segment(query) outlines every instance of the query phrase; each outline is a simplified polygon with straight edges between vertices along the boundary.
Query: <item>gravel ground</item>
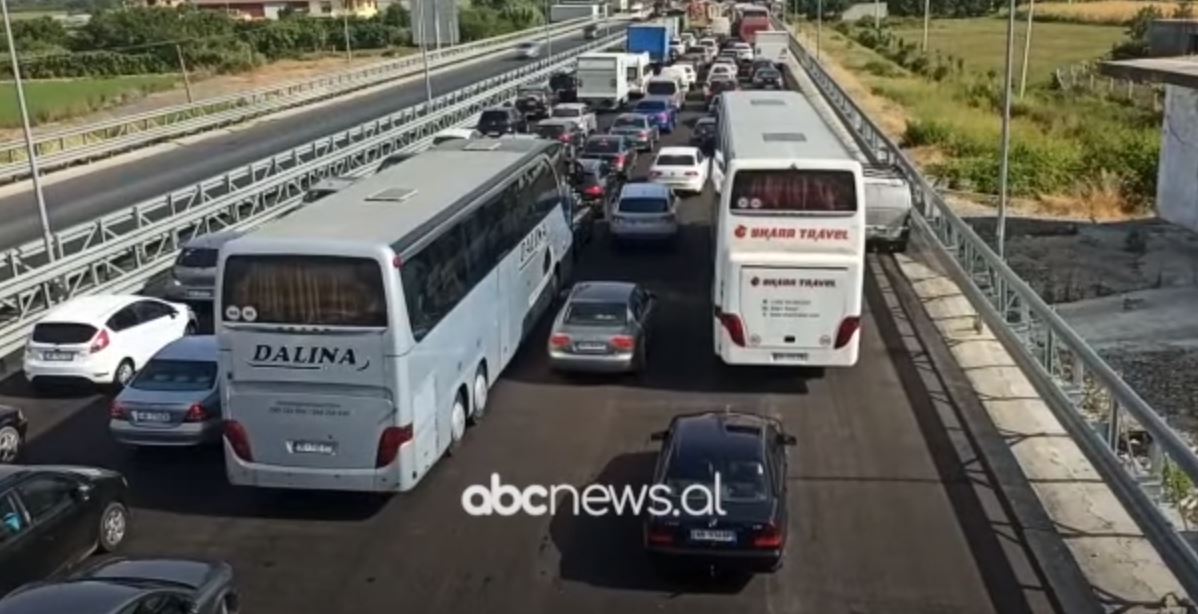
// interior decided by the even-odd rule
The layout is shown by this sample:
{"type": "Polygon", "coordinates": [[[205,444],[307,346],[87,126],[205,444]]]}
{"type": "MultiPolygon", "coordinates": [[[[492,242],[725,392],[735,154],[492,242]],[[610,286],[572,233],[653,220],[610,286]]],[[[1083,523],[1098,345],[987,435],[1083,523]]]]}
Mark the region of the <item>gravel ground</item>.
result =
{"type": "Polygon", "coordinates": [[[1198,351],[1176,348],[1152,352],[1126,352],[1112,351],[1102,352],[1103,358],[1117,371],[1121,373],[1125,381],[1172,424],[1193,436],[1198,435],[1198,351]]]}

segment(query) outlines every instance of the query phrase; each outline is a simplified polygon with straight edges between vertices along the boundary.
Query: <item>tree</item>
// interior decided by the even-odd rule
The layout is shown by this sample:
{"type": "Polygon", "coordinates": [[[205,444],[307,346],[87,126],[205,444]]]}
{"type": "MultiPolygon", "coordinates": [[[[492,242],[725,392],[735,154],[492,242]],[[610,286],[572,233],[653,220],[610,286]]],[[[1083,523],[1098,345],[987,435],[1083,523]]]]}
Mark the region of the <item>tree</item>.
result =
{"type": "Polygon", "coordinates": [[[397,2],[393,2],[392,4],[388,5],[382,15],[381,19],[383,24],[389,26],[397,28],[408,28],[411,24],[410,12],[397,2]]]}

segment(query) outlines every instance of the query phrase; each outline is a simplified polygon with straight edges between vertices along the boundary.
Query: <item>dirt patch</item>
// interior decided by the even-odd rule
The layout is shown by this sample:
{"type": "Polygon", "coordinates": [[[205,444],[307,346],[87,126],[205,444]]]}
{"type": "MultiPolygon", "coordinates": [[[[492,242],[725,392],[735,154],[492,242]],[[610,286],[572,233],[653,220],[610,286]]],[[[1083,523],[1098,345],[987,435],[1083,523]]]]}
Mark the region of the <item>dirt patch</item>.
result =
{"type": "MultiPolygon", "coordinates": [[[[192,75],[192,92],[195,100],[217,97],[280,85],[293,81],[303,81],[367,66],[387,59],[375,54],[368,55],[362,54],[348,61],[344,56],[297,60],[281,60],[245,73],[229,75],[192,75]]],[[[38,126],[34,131],[41,134],[95,123],[119,117],[138,114],[187,103],[186,91],[181,82],[175,89],[148,95],[111,108],[59,122],[38,126]]],[[[0,130],[0,141],[22,139],[21,131],[17,129],[0,130]]]]}

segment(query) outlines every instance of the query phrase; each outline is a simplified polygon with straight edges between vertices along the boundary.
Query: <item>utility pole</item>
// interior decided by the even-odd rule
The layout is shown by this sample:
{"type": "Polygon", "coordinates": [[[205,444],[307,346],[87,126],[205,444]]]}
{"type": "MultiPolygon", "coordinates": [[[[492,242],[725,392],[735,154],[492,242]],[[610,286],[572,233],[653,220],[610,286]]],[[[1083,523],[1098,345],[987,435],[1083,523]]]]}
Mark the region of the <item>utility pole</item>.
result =
{"type": "Polygon", "coordinates": [[[440,23],[440,17],[439,8],[440,0],[432,0],[433,4],[434,33],[436,50],[440,52],[442,45],[440,23]]]}
{"type": "Polygon", "coordinates": [[[0,9],[3,13],[3,20],[19,107],[35,199],[38,209],[45,248],[48,260],[52,261],[57,259],[53,244],[53,239],[51,234],[46,205],[37,162],[37,152],[33,140],[31,127],[16,48],[12,32],[7,0],[0,0],[0,9]]]}
{"type": "Polygon", "coordinates": [[[923,28],[922,49],[925,53],[928,51],[930,16],[930,0],[924,0],[924,13],[923,28]]]}
{"type": "Polygon", "coordinates": [[[343,31],[347,61],[352,61],[352,54],[351,43],[348,24],[348,0],[343,0],[343,31]]]}
{"type": "Polygon", "coordinates": [[[876,29],[880,29],[881,13],[881,5],[882,7],[881,1],[875,0],[874,5],[874,20],[876,29]]]}
{"type": "Polygon", "coordinates": [[[546,0],[545,5],[545,15],[544,13],[545,27],[546,55],[550,60],[552,57],[552,39],[550,33],[550,24],[551,0],[546,0]]]}
{"type": "Polygon", "coordinates": [[[1016,0],[1010,0],[1007,29],[1002,128],[1000,179],[1000,190],[996,229],[996,250],[1000,259],[1005,259],[1005,236],[1006,210],[1008,205],[1009,179],[1010,129],[1014,52],[1014,39],[1016,0]]]}
{"type": "Polygon", "coordinates": [[[1023,99],[1026,88],[1032,37],[1034,6],[1035,0],[1030,0],[1028,8],[1027,19],[1027,24],[1025,32],[1025,43],[1022,64],[1019,93],[1019,98],[1023,99]]]}
{"type": "Polygon", "coordinates": [[[188,73],[180,45],[176,43],[175,48],[179,64],[182,77],[184,82],[187,97],[189,104],[194,102],[192,89],[189,79],[188,73]]]}
{"type": "MultiPolygon", "coordinates": [[[[426,93],[426,110],[431,112],[431,105],[433,98],[431,82],[430,66],[427,51],[428,42],[426,39],[426,25],[424,5],[422,3],[417,5],[421,8],[420,17],[418,24],[426,93]]],[[[425,0],[428,1],[436,1],[434,0],[425,0]]]]}
{"type": "Polygon", "coordinates": [[[822,26],[822,0],[817,0],[816,45],[816,56],[817,62],[821,57],[821,48],[822,26]]]}

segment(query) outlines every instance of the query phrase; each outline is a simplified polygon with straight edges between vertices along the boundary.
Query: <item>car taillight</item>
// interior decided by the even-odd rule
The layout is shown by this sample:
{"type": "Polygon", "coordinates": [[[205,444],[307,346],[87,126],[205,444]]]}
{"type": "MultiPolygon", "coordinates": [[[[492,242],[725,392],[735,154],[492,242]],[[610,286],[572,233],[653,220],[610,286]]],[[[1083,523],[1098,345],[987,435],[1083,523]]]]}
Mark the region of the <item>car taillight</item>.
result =
{"type": "Polygon", "coordinates": [[[639,132],[639,136],[642,137],[646,138],[650,135],[648,130],[642,130],[639,132]]]}
{"type": "Polygon", "coordinates": [[[107,330],[100,330],[93,340],[89,348],[89,353],[96,353],[108,347],[110,343],[110,339],[107,330]]]}
{"type": "Polygon", "coordinates": [[[571,135],[567,134],[563,134],[558,137],[559,142],[568,143],[571,141],[571,135]]]}
{"type": "Polygon", "coordinates": [[[248,462],[253,462],[253,457],[252,452],[248,437],[248,433],[243,425],[237,421],[229,420],[224,423],[224,436],[236,456],[243,461],[248,462]]]}
{"type": "Polygon", "coordinates": [[[622,169],[625,163],[625,154],[620,154],[614,158],[614,164],[617,169],[622,169]]]}
{"type": "Polygon", "coordinates": [[[189,423],[202,422],[208,418],[208,413],[205,407],[201,404],[196,403],[190,406],[184,416],[183,421],[189,423]]]}
{"type": "Polygon", "coordinates": [[[405,427],[388,427],[383,430],[379,439],[376,457],[376,468],[386,467],[395,461],[402,444],[413,439],[413,427],[409,425],[405,427]]]}
{"type": "Polygon", "coordinates": [[[609,342],[614,349],[621,351],[632,351],[635,347],[635,340],[633,337],[626,335],[618,335],[612,337],[609,342]]]}
{"type": "Polygon", "coordinates": [[[646,540],[649,545],[666,546],[671,545],[675,542],[674,532],[670,527],[649,527],[646,532],[646,540]]]}
{"type": "Polygon", "coordinates": [[[128,420],[129,416],[127,408],[120,404],[118,401],[114,400],[110,406],[109,411],[109,419],[123,421],[128,420]]]}
{"type": "Polygon", "coordinates": [[[834,349],[840,349],[847,345],[860,328],[860,318],[857,316],[848,316],[843,319],[838,328],[834,349]]]}
{"type": "Polygon", "coordinates": [[[659,117],[659,120],[664,122],[669,120],[669,114],[667,113],[660,113],[658,117],[659,117]]]}
{"type": "Polygon", "coordinates": [[[783,533],[778,527],[771,523],[760,530],[753,538],[753,547],[763,549],[777,549],[782,547],[783,539],[783,533]]]}
{"type": "Polygon", "coordinates": [[[738,315],[721,311],[717,309],[716,315],[734,343],[741,347],[745,347],[745,339],[743,323],[738,315]]]}
{"type": "Polygon", "coordinates": [[[599,185],[593,185],[585,188],[584,193],[589,196],[602,196],[604,193],[604,188],[599,185]]]}
{"type": "Polygon", "coordinates": [[[571,344],[571,339],[568,335],[562,334],[553,334],[550,339],[550,346],[556,349],[563,349],[569,347],[571,344]]]}

